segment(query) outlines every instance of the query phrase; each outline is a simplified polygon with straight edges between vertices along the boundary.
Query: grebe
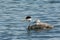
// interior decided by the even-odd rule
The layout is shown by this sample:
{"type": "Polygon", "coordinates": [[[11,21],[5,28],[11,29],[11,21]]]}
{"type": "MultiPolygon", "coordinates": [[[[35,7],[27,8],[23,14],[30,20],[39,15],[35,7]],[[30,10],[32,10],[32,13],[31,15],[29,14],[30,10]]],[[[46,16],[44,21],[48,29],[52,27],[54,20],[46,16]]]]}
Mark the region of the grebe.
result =
{"type": "MultiPolygon", "coordinates": [[[[46,29],[52,29],[53,27],[53,26],[46,23],[41,22],[38,18],[36,21],[35,19],[35,24],[31,25],[29,23],[28,28],[28,30],[34,30],[38,31],[46,29]]],[[[31,17],[32,16],[28,16],[27,15],[26,20],[30,22],[32,20],[31,17]]]]}

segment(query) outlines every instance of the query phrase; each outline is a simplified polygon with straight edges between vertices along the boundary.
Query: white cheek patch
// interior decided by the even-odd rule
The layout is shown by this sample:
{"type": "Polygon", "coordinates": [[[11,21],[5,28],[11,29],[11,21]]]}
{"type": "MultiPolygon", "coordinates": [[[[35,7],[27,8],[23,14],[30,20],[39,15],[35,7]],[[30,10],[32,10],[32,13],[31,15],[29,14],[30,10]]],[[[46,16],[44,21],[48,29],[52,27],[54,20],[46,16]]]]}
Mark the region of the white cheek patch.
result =
{"type": "Polygon", "coordinates": [[[31,19],[26,19],[27,21],[31,21],[31,19]]]}

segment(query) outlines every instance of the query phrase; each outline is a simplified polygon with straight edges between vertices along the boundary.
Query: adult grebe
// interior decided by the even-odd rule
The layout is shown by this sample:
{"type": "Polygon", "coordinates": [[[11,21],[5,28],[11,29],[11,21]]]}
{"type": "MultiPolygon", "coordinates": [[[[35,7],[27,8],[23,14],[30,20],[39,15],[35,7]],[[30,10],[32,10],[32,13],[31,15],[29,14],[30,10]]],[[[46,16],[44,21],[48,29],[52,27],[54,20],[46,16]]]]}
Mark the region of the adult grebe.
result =
{"type": "MultiPolygon", "coordinates": [[[[35,23],[32,25],[29,24],[28,26],[28,30],[34,30],[38,31],[46,29],[52,29],[53,27],[53,26],[46,23],[41,22],[38,18],[36,21],[35,19],[35,23]]],[[[31,17],[32,16],[28,16],[27,15],[26,20],[30,22],[32,20],[31,17]]]]}

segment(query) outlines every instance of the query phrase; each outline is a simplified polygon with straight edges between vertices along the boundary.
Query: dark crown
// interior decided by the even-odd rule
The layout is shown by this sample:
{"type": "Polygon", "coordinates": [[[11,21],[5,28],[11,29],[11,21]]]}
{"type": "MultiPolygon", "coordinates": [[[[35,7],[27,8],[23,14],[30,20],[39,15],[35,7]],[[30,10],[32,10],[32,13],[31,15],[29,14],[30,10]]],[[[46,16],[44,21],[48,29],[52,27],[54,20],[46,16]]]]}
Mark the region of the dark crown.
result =
{"type": "Polygon", "coordinates": [[[31,16],[27,16],[26,19],[32,18],[31,17],[31,16]]]}

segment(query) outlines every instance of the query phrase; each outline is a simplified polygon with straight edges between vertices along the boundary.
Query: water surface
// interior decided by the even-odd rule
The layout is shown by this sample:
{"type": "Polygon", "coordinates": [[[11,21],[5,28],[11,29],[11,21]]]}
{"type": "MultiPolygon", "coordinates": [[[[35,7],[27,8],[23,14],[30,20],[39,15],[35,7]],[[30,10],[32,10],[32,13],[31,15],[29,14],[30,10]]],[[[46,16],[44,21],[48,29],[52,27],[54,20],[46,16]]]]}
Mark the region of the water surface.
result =
{"type": "Polygon", "coordinates": [[[56,1],[52,0],[48,1],[50,0],[0,0],[0,40],[60,40],[60,1],[58,0],[54,0],[56,1]],[[28,25],[27,24],[26,22],[23,22],[20,20],[26,16],[29,15],[33,17],[34,18],[38,18],[43,22],[45,22],[55,26],[52,30],[47,31],[37,32],[33,31],[29,34],[26,29],[28,25]]]}

